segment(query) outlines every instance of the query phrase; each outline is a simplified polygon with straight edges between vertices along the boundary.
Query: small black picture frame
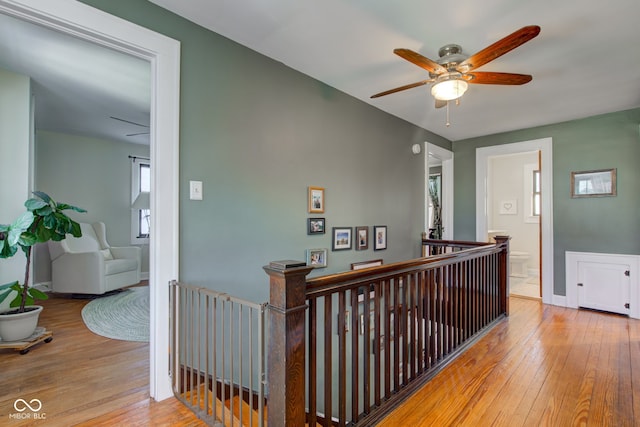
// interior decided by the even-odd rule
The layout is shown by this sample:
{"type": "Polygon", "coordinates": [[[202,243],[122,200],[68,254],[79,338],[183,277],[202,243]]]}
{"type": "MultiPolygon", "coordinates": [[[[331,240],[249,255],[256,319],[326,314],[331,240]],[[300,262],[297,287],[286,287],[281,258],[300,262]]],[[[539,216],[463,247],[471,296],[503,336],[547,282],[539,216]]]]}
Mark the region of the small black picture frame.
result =
{"type": "Polygon", "coordinates": [[[352,250],[352,227],[332,227],[332,251],[347,250],[352,250]]]}
{"type": "Polygon", "coordinates": [[[321,234],[325,234],[325,218],[307,218],[307,235],[321,234]]]}

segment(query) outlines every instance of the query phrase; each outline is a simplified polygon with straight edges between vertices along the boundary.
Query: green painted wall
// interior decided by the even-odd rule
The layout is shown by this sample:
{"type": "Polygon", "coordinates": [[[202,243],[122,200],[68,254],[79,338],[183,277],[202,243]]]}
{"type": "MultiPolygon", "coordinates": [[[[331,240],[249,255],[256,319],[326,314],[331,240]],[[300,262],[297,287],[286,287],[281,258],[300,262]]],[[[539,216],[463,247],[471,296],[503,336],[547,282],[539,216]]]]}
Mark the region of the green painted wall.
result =
{"type": "Polygon", "coordinates": [[[420,254],[419,239],[424,219],[424,157],[412,155],[411,144],[427,141],[450,149],[449,141],[374,108],[328,86],[147,2],[138,0],[101,1],[93,0],[84,2],[181,41],[180,203],[180,279],[189,283],[208,286],[258,301],[267,299],[268,278],[262,269],[269,261],[281,259],[304,259],[306,248],[331,248],[331,234],[306,236],[307,185],[326,187],[326,218],[328,230],[335,226],[388,225],[388,249],[382,252],[364,251],[328,252],[329,267],[313,274],[323,274],[348,269],[351,262],[379,258],[389,262],[415,257],[420,254]],[[204,201],[189,201],[188,196],[189,180],[203,181],[204,201]]]}
{"type": "Polygon", "coordinates": [[[456,239],[475,239],[475,148],[531,140],[547,137],[553,138],[553,216],[554,238],[554,294],[565,295],[565,251],[575,251],[601,253],[640,254],[640,220],[638,216],[640,209],[640,169],[637,164],[640,159],[640,108],[588,118],[494,135],[453,142],[455,180],[454,219],[456,239]],[[617,197],[572,199],[570,195],[570,172],[575,171],[617,168],[617,197]]]}

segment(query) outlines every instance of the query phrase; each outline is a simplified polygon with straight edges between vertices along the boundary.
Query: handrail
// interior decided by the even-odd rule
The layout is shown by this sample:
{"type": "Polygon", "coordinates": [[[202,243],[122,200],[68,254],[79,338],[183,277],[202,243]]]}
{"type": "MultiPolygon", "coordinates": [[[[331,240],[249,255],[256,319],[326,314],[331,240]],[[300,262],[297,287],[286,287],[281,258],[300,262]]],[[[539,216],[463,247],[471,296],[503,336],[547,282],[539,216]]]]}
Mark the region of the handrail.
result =
{"type": "Polygon", "coordinates": [[[433,376],[447,363],[475,341],[488,328],[508,313],[506,282],[508,238],[502,238],[495,244],[468,242],[424,240],[425,245],[453,249],[436,255],[308,279],[305,294],[309,308],[307,317],[308,365],[307,391],[308,411],[307,422],[311,425],[369,425],[381,419],[397,401],[433,376]]]}

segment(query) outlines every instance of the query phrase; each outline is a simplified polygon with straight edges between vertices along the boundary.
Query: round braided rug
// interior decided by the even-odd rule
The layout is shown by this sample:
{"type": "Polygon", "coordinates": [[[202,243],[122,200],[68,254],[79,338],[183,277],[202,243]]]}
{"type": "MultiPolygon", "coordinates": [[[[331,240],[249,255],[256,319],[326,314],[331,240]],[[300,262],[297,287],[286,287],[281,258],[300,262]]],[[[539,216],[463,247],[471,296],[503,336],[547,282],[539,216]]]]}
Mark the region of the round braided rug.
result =
{"type": "Polygon", "coordinates": [[[116,294],[98,298],[89,302],[82,310],[82,318],[88,329],[97,334],[108,338],[129,341],[149,342],[149,288],[147,286],[130,288],[116,294]]]}

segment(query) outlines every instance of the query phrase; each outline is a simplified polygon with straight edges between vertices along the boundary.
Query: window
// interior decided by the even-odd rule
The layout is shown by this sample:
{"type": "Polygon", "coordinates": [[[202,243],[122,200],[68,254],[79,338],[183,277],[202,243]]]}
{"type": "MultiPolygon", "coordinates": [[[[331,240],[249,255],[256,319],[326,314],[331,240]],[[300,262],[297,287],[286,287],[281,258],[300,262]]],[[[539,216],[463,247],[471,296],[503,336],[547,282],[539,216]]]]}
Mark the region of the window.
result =
{"type": "Polygon", "coordinates": [[[148,243],[150,232],[150,209],[149,202],[151,174],[150,173],[150,163],[149,159],[137,157],[131,157],[132,161],[131,198],[132,207],[131,224],[131,242],[134,244],[143,244],[148,243]]]}
{"type": "Polygon", "coordinates": [[[524,164],[524,174],[523,199],[524,203],[523,214],[525,223],[539,223],[541,212],[541,172],[537,163],[524,164]]]}
{"type": "Polygon", "coordinates": [[[540,217],[541,209],[541,179],[540,170],[533,170],[532,188],[532,216],[540,217]]]}

